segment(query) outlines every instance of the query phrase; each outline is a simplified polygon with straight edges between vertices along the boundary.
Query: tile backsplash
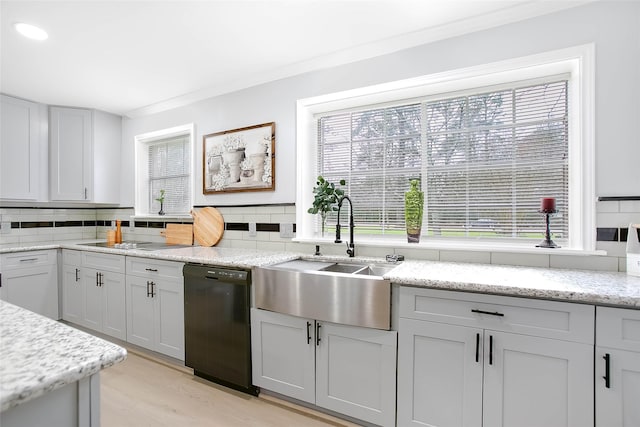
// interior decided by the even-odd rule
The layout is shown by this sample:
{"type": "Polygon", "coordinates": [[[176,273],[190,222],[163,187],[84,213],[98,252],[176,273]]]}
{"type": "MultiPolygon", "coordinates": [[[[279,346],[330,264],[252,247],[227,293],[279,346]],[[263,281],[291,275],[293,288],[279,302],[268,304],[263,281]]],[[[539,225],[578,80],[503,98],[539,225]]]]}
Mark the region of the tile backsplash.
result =
{"type": "MultiPolygon", "coordinates": [[[[421,248],[367,246],[361,245],[357,254],[362,256],[381,257],[390,253],[400,253],[408,258],[447,261],[515,265],[612,271],[626,271],[626,242],[629,222],[640,222],[640,201],[598,201],[597,209],[596,249],[606,251],[606,255],[533,254],[502,252],[421,248]]],[[[163,242],[165,238],[159,235],[167,223],[191,223],[191,218],[133,218],[134,212],[133,208],[77,208],[61,209],[39,208],[0,208],[0,246],[15,246],[23,244],[48,243],[89,239],[106,239],[106,231],[114,226],[116,220],[122,220],[123,240],[163,242]]],[[[315,244],[292,242],[290,238],[281,236],[281,224],[292,224],[295,235],[295,205],[267,205],[243,207],[217,207],[225,219],[225,231],[222,239],[217,246],[278,251],[292,251],[312,254],[315,250],[315,244]],[[256,233],[249,233],[249,223],[256,223],[256,233]]],[[[345,253],[342,245],[326,244],[321,246],[321,253],[328,255],[341,255],[345,253]]]]}

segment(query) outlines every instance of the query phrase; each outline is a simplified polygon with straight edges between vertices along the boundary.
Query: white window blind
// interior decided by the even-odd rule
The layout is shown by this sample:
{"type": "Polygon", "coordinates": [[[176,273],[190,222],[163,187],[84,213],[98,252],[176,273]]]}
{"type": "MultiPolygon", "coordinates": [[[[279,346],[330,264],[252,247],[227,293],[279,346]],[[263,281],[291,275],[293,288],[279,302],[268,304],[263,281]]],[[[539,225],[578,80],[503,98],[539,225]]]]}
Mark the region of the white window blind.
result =
{"type": "MultiPolygon", "coordinates": [[[[331,182],[347,179],[347,191],[354,203],[354,219],[359,233],[373,235],[404,234],[404,192],[409,189],[411,179],[419,179],[426,196],[422,235],[459,238],[540,239],[542,217],[537,211],[542,197],[556,197],[559,212],[552,222],[553,239],[563,240],[568,238],[568,85],[566,79],[548,82],[522,83],[504,86],[497,90],[479,90],[463,95],[440,96],[437,100],[414,101],[403,105],[327,115],[318,119],[318,171],[331,182]]],[[[334,216],[329,216],[328,224],[335,224],[334,216]]]]}
{"type": "Polygon", "coordinates": [[[160,190],[165,189],[165,197],[163,208],[166,214],[183,214],[188,213],[191,207],[190,193],[190,151],[189,136],[182,135],[148,143],[148,159],[149,213],[157,213],[160,209],[160,203],[156,200],[160,195],[160,190]]]}

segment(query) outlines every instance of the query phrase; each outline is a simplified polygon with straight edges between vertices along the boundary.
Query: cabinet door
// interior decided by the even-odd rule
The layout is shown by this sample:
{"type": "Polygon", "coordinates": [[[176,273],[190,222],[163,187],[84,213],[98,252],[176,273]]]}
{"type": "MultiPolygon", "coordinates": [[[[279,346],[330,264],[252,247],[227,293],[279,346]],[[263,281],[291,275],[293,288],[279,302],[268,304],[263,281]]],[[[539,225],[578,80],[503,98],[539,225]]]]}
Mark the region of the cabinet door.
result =
{"type": "Polygon", "coordinates": [[[290,316],[258,309],[251,309],[252,361],[253,384],[290,397],[311,403],[315,403],[315,341],[314,320],[290,316]]]}
{"type": "Polygon", "coordinates": [[[51,192],[50,196],[51,200],[81,200],[92,200],[92,177],[93,173],[92,164],[92,116],[90,110],[58,107],[50,107],[50,145],[51,149],[50,158],[51,192]]]}
{"type": "Polygon", "coordinates": [[[37,200],[39,190],[39,161],[38,157],[39,127],[39,108],[35,103],[2,95],[0,98],[1,102],[0,111],[1,120],[0,129],[0,198],[18,200],[37,200]]]}
{"type": "Polygon", "coordinates": [[[81,269],[79,266],[71,265],[64,265],[62,279],[63,283],[62,288],[62,318],[69,322],[77,324],[82,324],[83,320],[83,306],[84,302],[83,291],[83,287],[81,275],[81,269]]]}
{"type": "Polygon", "coordinates": [[[560,426],[580,427],[593,425],[593,398],[594,394],[592,373],[593,369],[593,345],[485,330],[484,349],[484,410],[483,414],[485,426],[513,426],[526,427],[545,426],[549,427],[560,426]]]}
{"type": "Polygon", "coordinates": [[[103,306],[101,289],[99,285],[99,271],[94,269],[83,268],[82,275],[83,297],[83,317],[81,325],[100,332],[102,328],[103,306]]]}
{"type": "Polygon", "coordinates": [[[431,322],[419,321],[401,318],[399,324],[398,367],[398,426],[482,426],[482,378],[483,374],[482,329],[431,322]]]}
{"type": "Polygon", "coordinates": [[[157,279],[153,281],[153,299],[155,302],[155,311],[154,318],[156,350],[162,353],[184,361],[184,291],[183,282],[178,280],[157,279]]]}
{"type": "Polygon", "coordinates": [[[43,266],[34,266],[30,268],[14,269],[10,269],[3,272],[2,285],[5,289],[5,295],[6,301],[21,307],[56,320],[59,319],[58,306],[57,265],[45,265],[43,266]]]}
{"type": "Polygon", "coordinates": [[[395,426],[396,377],[396,362],[397,332],[340,325],[317,321],[316,331],[317,335],[316,360],[316,405],[382,426],[395,426]]]}
{"type": "Polygon", "coordinates": [[[640,353],[597,346],[596,351],[596,426],[616,426],[625,427],[640,426],[640,353]],[[608,355],[609,368],[608,377],[608,385],[605,379],[607,372],[607,363],[604,358],[608,355]]]}
{"type": "Polygon", "coordinates": [[[148,349],[154,349],[154,301],[151,295],[150,280],[135,276],[127,276],[126,281],[126,286],[127,290],[126,297],[126,308],[127,314],[126,318],[127,324],[127,341],[148,349]]]}
{"type": "Polygon", "coordinates": [[[108,272],[101,272],[102,275],[101,280],[100,290],[102,294],[102,311],[103,313],[102,332],[111,336],[124,340],[126,340],[126,312],[125,303],[126,295],[124,274],[108,272]]]}

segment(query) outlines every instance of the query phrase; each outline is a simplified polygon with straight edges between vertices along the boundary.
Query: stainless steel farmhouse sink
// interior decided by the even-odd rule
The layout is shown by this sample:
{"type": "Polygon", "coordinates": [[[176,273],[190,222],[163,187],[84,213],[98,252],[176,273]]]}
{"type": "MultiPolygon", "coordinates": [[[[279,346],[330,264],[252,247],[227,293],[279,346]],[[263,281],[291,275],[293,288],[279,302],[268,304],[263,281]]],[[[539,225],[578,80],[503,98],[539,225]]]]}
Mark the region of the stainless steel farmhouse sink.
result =
{"type": "Polygon", "coordinates": [[[302,260],[295,260],[268,266],[256,268],[254,277],[255,303],[257,308],[308,318],[342,324],[389,330],[391,319],[391,287],[389,279],[385,279],[381,276],[396,266],[391,265],[344,263],[302,260]]]}

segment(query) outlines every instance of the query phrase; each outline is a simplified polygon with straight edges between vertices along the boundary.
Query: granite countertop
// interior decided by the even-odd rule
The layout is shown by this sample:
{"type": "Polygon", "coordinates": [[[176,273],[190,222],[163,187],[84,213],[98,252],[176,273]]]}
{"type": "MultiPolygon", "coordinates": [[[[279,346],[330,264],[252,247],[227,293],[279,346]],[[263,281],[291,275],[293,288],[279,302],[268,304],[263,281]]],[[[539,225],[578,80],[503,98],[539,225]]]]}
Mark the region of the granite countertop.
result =
{"type": "Polygon", "coordinates": [[[26,402],[71,383],[78,381],[126,359],[126,350],[119,346],[71,327],[0,300],[0,412],[26,402]]]}
{"type": "Polygon", "coordinates": [[[493,265],[424,261],[405,261],[392,270],[389,274],[384,276],[396,284],[447,290],[487,293],[520,297],[547,299],[602,305],[608,305],[640,309],[640,277],[632,276],[618,272],[607,272],[493,265]]]}
{"type": "MultiPolygon", "coordinates": [[[[512,266],[428,261],[406,260],[384,276],[393,283],[401,285],[470,292],[477,292],[522,297],[548,299],[591,304],[608,305],[640,309],[640,277],[630,276],[625,273],[512,266]]],[[[231,267],[248,268],[259,267],[301,258],[325,261],[380,263],[383,259],[368,257],[320,256],[291,252],[275,252],[247,249],[193,246],[151,251],[136,249],[117,249],[70,243],[25,247],[1,248],[0,253],[27,250],[63,248],[185,262],[208,264],[231,267]]]]}

